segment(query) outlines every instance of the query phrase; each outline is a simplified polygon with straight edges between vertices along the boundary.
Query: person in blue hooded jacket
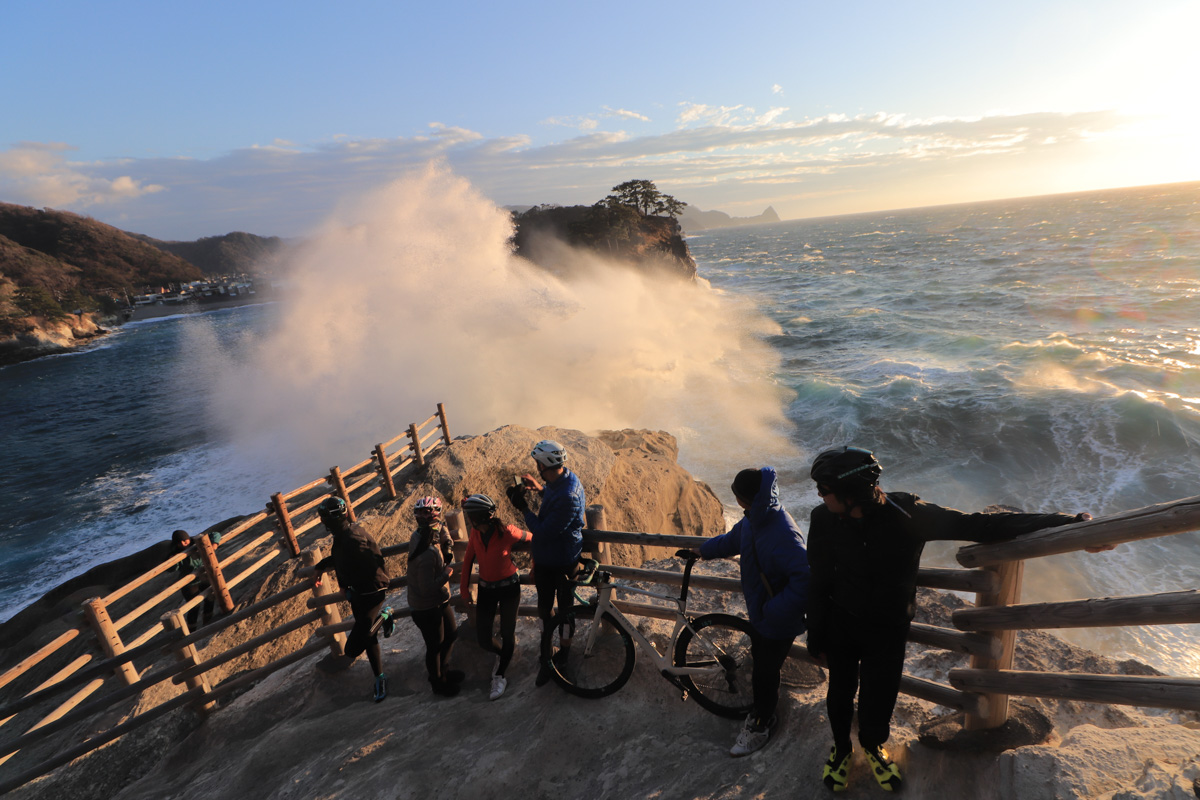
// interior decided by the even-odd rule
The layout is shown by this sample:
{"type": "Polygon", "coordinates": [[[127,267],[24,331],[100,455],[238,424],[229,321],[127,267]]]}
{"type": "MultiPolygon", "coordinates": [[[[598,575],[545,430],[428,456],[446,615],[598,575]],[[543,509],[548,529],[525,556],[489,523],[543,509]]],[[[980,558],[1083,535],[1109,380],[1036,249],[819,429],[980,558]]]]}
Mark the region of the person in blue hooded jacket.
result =
{"type": "MultiPolygon", "coordinates": [[[[520,486],[511,487],[507,492],[510,502],[523,516],[527,528],[532,534],[533,581],[536,588],[538,611],[543,627],[540,651],[540,667],[534,684],[541,687],[551,679],[552,624],[556,599],[559,614],[569,614],[573,608],[574,587],[571,581],[575,577],[581,552],[585,523],[586,496],[580,479],[566,465],[567,455],[564,447],[556,442],[544,439],[536,444],[530,454],[544,485],[529,475],[522,476],[520,486]],[[541,494],[541,504],[536,514],[529,509],[526,492],[531,490],[541,494]]],[[[560,631],[560,650],[556,657],[566,659],[571,643],[571,632],[560,631]]]]}
{"type": "Polygon", "coordinates": [[[809,580],[808,560],[800,529],[779,501],[776,471],[771,467],[743,470],[736,475],[731,488],[745,516],[727,533],[707,540],[700,546],[699,553],[704,560],[740,555],[741,583],[752,627],[753,687],[753,709],[729,754],[738,758],[761,748],[768,742],[778,702],[781,669],[796,636],[804,632],[809,580]]]}

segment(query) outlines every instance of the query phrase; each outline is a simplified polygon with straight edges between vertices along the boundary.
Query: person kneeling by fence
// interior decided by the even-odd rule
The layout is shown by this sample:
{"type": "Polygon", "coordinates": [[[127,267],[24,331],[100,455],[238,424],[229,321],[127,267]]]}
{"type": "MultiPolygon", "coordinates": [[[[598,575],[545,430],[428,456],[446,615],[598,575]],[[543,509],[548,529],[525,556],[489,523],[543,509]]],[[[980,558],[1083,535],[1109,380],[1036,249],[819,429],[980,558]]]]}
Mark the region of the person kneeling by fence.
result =
{"type": "Polygon", "coordinates": [[[365,651],[374,675],[374,698],[377,703],[387,696],[387,676],[383,672],[380,646],[373,624],[383,607],[390,580],[378,542],[360,525],[349,521],[346,503],[339,497],[329,497],[318,506],[318,514],[323,524],[333,537],[331,555],[314,565],[317,574],[333,569],[351,607],[354,623],[346,642],[345,653],[338,666],[344,668],[365,651]]]}
{"type": "MultiPolygon", "coordinates": [[[[201,604],[193,607],[187,613],[186,618],[189,629],[196,630],[198,621],[201,625],[207,625],[210,621],[216,605],[211,593],[201,604]],[[203,617],[199,615],[203,606],[203,617]]],[[[191,575],[200,570],[202,575],[203,561],[199,556],[193,553],[172,567],[171,571],[184,575],[191,575]]],[[[195,582],[184,585],[180,590],[185,600],[190,600],[210,589],[210,584],[201,577],[195,582]]],[[[187,551],[193,543],[191,535],[185,530],[175,530],[172,536],[172,548],[175,553],[187,551]]],[[[208,534],[211,542],[215,547],[221,540],[222,534],[218,531],[208,534]]]]}

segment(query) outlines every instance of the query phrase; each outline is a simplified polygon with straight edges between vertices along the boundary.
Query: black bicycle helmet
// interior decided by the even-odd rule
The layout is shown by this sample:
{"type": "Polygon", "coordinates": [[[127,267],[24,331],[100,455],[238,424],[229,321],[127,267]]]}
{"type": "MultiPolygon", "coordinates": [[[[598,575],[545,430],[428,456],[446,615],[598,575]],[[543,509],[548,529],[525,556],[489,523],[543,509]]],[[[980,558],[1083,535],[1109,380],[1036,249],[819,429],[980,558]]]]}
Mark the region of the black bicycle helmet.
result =
{"type": "Polygon", "coordinates": [[[345,501],[338,497],[334,496],[330,496],[323,501],[317,508],[318,515],[322,522],[327,525],[331,522],[345,519],[347,516],[347,507],[345,501]]]}
{"type": "Polygon", "coordinates": [[[812,464],[810,476],[817,484],[837,488],[875,487],[882,472],[882,467],[871,451],[851,446],[844,446],[826,450],[819,454],[812,464]]]}

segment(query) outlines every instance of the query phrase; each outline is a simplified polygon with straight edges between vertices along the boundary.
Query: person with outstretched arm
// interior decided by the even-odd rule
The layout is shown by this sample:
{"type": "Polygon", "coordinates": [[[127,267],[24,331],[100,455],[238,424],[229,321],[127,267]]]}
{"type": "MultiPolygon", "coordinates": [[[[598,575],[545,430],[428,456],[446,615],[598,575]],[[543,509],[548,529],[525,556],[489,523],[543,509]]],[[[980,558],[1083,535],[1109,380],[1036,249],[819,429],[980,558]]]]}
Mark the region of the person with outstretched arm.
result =
{"type": "MultiPolygon", "coordinates": [[[[506,492],[514,507],[523,514],[526,526],[532,534],[532,560],[539,616],[543,627],[540,651],[540,667],[534,684],[541,687],[551,679],[552,621],[556,598],[559,614],[568,614],[572,609],[574,588],[572,584],[582,550],[582,531],[585,526],[586,497],[582,484],[576,474],[566,467],[567,455],[564,446],[552,441],[544,440],[537,443],[531,451],[541,482],[529,475],[523,476],[521,485],[510,487],[506,492]],[[541,493],[541,504],[536,515],[529,509],[526,491],[541,493]]],[[[563,632],[560,636],[560,652],[555,657],[565,659],[571,643],[569,633],[563,632]]]]}
{"type": "Polygon", "coordinates": [[[811,655],[828,669],[827,709],[834,740],[830,756],[823,768],[822,781],[833,791],[845,791],[852,752],[851,729],[857,693],[859,740],[876,781],[887,791],[900,790],[902,777],[884,747],[890,736],[890,725],[904,665],[906,641],[915,610],[917,573],[924,544],[937,539],[993,543],[1054,526],[1090,519],[1089,514],[968,513],[927,503],[911,493],[883,492],[877,484],[883,469],[871,451],[845,446],[822,451],[813,462],[810,475],[823,502],[812,511],[807,545],[811,574],[807,646],[811,655]]]}
{"type": "Polygon", "coordinates": [[[505,524],[497,517],[495,502],[486,494],[473,494],[463,499],[461,506],[469,525],[468,543],[463,560],[460,578],[460,596],[467,605],[471,605],[470,580],[472,565],[479,564],[478,596],[476,604],[475,624],[478,644],[482,649],[495,655],[489,693],[489,700],[498,700],[504,693],[508,684],[505,674],[515,651],[515,631],[521,595],[518,569],[512,559],[512,547],[518,543],[531,541],[532,535],[514,525],[505,524]],[[499,642],[492,634],[498,609],[500,618],[499,642]]]}
{"type": "Polygon", "coordinates": [[[776,720],[781,670],[796,636],[804,632],[809,580],[809,567],[800,529],[779,500],[776,471],[771,467],[741,470],[730,487],[745,515],[725,534],[706,540],[699,548],[700,557],[707,559],[740,556],[741,583],[752,631],[751,637],[753,708],[729,753],[736,758],[747,755],[767,745],[776,720]]]}
{"type": "Polygon", "coordinates": [[[348,636],[343,657],[338,660],[337,666],[348,667],[358,655],[366,652],[374,677],[374,699],[377,703],[386,697],[388,680],[382,669],[381,650],[373,624],[383,607],[390,579],[378,542],[359,524],[349,522],[347,504],[339,497],[331,496],[324,500],[317,509],[320,520],[333,537],[331,554],[314,565],[318,576],[332,568],[351,608],[355,622],[348,636]]]}

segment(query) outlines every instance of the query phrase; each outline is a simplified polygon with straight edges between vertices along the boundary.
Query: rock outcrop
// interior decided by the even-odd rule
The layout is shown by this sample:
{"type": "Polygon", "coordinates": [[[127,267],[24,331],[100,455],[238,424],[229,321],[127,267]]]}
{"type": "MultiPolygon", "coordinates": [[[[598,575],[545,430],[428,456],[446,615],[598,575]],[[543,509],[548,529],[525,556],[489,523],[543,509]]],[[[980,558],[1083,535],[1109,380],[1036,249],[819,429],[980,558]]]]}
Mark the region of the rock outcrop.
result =
{"type": "Polygon", "coordinates": [[[684,240],[679,223],[672,217],[647,216],[625,206],[538,206],[513,216],[516,227],[513,241],[517,254],[551,271],[560,272],[562,251],[555,245],[563,244],[596,253],[606,259],[644,270],[664,273],[690,280],[695,278],[697,268],[684,240]]]}

